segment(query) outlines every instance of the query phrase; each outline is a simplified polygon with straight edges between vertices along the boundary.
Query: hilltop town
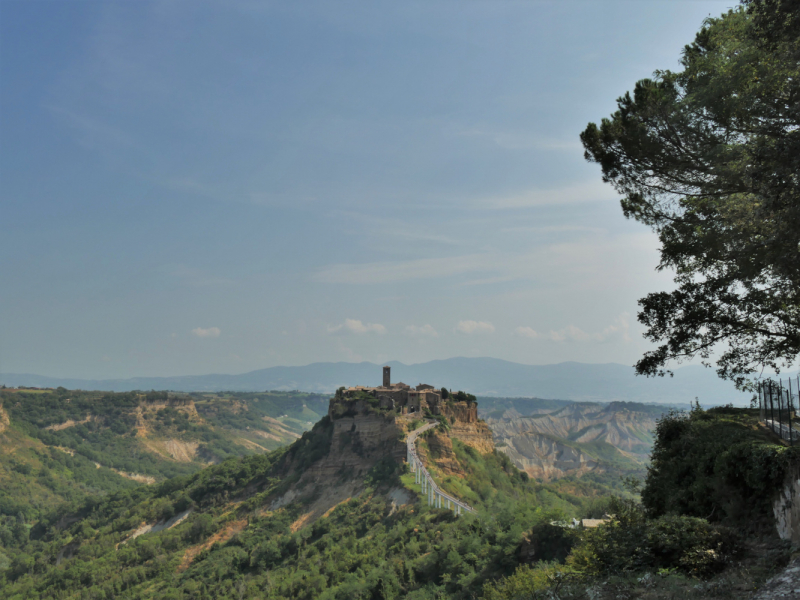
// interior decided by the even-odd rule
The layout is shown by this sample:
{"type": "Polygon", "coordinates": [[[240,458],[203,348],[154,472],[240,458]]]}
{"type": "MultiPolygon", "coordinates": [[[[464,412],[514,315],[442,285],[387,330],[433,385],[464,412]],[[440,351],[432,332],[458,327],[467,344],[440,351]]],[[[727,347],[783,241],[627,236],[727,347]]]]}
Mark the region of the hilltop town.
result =
{"type": "Polygon", "coordinates": [[[421,383],[414,388],[402,382],[391,383],[391,368],[386,365],[383,369],[383,378],[382,385],[377,387],[359,386],[340,388],[330,402],[329,415],[334,418],[363,409],[368,406],[378,410],[392,412],[399,416],[419,417],[424,416],[442,416],[448,418],[451,422],[478,423],[478,404],[475,396],[460,391],[453,394],[445,388],[436,389],[433,385],[421,383]]]}

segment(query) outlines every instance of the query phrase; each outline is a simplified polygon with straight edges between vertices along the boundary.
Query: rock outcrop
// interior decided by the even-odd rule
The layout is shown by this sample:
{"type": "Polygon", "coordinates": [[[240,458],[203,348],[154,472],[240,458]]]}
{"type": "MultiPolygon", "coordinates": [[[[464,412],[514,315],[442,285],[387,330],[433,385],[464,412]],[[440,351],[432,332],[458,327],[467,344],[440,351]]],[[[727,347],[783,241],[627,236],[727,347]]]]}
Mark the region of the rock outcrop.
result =
{"type": "Polygon", "coordinates": [[[483,454],[491,453],[495,450],[495,446],[491,429],[484,421],[479,421],[464,423],[460,421],[456,421],[451,424],[450,436],[461,441],[465,444],[474,448],[478,451],[483,454]]]}
{"type": "Polygon", "coordinates": [[[781,539],[789,541],[794,544],[800,543],[800,474],[795,468],[786,478],[783,487],[773,502],[773,511],[778,534],[781,539]]]}
{"type": "Polygon", "coordinates": [[[465,474],[458,461],[453,448],[450,436],[441,433],[434,430],[424,438],[427,444],[428,452],[424,452],[422,457],[424,461],[432,461],[444,476],[456,475],[460,477],[465,475],[465,474]]]}
{"type": "Polygon", "coordinates": [[[476,423],[479,421],[478,414],[478,405],[474,403],[446,401],[441,405],[441,413],[448,418],[452,418],[461,423],[476,423]]]}
{"type": "Polygon", "coordinates": [[[332,431],[330,448],[328,454],[309,468],[308,475],[314,478],[365,474],[380,460],[388,456],[399,461],[405,458],[405,446],[402,439],[402,430],[396,422],[394,415],[364,411],[353,415],[343,416],[331,422],[332,431]]]}

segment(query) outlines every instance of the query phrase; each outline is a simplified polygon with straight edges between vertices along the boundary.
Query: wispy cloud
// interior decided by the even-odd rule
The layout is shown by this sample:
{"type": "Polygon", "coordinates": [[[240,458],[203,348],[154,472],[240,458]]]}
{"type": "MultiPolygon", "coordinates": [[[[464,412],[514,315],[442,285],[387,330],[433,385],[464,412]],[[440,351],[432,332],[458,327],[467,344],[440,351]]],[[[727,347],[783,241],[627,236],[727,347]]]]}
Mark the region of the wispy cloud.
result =
{"type": "Polygon", "coordinates": [[[620,279],[625,277],[626,269],[609,270],[607,265],[627,265],[656,257],[658,239],[648,231],[631,235],[607,236],[597,239],[547,244],[527,252],[516,253],[492,251],[459,256],[352,264],[344,263],[327,266],[312,275],[312,280],[325,283],[360,285],[381,284],[434,279],[441,280],[471,274],[470,280],[455,282],[461,285],[493,285],[515,280],[536,281],[538,285],[549,285],[569,281],[571,286],[605,288],[619,285],[620,279]]]}
{"type": "Polygon", "coordinates": [[[469,320],[462,321],[459,321],[455,328],[456,332],[468,335],[477,334],[487,334],[495,332],[495,328],[492,324],[488,322],[469,320]]]}
{"type": "Polygon", "coordinates": [[[379,217],[353,211],[336,211],[335,215],[340,215],[348,221],[357,225],[353,232],[360,236],[368,235],[373,237],[377,237],[383,240],[390,237],[413,241],[430,242],[449,245],[462,245],[464,241],[447,235],[426,221],[379,217]]]}
{"type": "Polygon", "coordinates": [[[329,334],[337,334],[341,335],[354,334],[384,334],[388,331],[382,324],[364,323],[360,320],[352,319],[345,319],[344,323],[333,326],[327,326],[327,330],[329,334]]]}
{"type": "Polygon", "coordinates": [[[618,199],[619,195],[608,185],[598,181],[593,180],[589,182],[548,189],[532,189],[506,195],[481,198],[474,200],[472,204],[474,208],[507,209],[524,208],[538,206],[572,204],[585,202],[608,201],[618,199]]]}
{"type": "Polygon", "coordinates": [[[609,325],[600,331],[589,333],[571,324],[563,329],[557,330],[551,330],[548,335],[549,339],[556,342],[606,342],[615,337],[619,337],[625,342],[630,342],[631,339],[629,331],[628,314],[624,313],[618,317],[609,325]]]}
{"type": "Polygon", "coordinates": [[[221,331],[218,327],[214,327],[204,328],[199,327],[192,330],[191,329],[191,333],[197,337],[202,338],[215,338],[220,337],[221,331]]]}
{"type": "Polygon", "coordinates": [[[496,268],[498,259],[488,254],[474,254],[454,257],[423,259],[399,262],[379,262],[360,264],[340,264],[327,267],[317,273],[312,278],[317,281],[328,283],[371,284],[408,281],[416,279],[428,279],[455,275],[478,270],[496,268]]]}
{"type": "Polygon", "coordinates": [[[404,330],[405,334],[414,337],[438,337],[439,335],[437,331],[429,324],[421,326],[411,325],[406,326],[404,330]]]}
{"type": "Polygon", "coordinates": [[[534,339],[540,337],[540,335],[537,331],[530,327],[524,326],[520,326],[515,329],[514,333],[519,336],[534,339]]]}

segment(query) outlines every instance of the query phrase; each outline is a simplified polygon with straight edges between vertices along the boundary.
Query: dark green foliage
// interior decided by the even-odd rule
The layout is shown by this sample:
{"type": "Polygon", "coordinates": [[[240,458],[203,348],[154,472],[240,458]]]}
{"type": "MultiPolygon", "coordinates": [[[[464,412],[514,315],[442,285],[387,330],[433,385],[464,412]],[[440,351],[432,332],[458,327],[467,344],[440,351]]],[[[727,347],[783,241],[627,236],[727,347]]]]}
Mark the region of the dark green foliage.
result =
{"type": "Polygon", "coordinates": [[[587,574],[606,575],[630,571],[652,571],[662,569],[673,569],[692,576],[707,577],[724,569],[740,550],[741,542],[733,531],[721,526],[709,524],[706,520],[694,517],[669,515],[649,520],[642,507],[630,501],[617,501],[613,507],[615,517],[609,522],[585,531],[580,542],[571,555],[569,563],[587,574]]]}
{"type": "Polygon", "coordinates": [[[304,471],[312,464],[327,454],[330,448],[333,432],[333,424],[330,418],[326,416],[316,423],[311,431],[304,433],[300,439],[292,445],[286,454],[285,465],[294,471],[300,473],[304,471]]]}
{"type": "Polygon", "coordinates": [[[601,164],[604,181],[612,183],[622,196],[623,213],[655,229],[661,242],[661,268],[675,271],[676,290],[653,293],[640,300],[639,320],[647,327],[646,338],[661,345],[645,354],[636,366],[638,372],[649,375],[662,374],[668,361],[694,356],[716,361],[719,376],[733,379],[739,387],[748,388],[748,376],[768,366],[777,369],[793,364],[800,353],[800,178],[800,46],[797,42],[797,2],[780,0],[752,0],[748,10],[739,8],[707,21],[683,53],[680,72],[658,71],[652,79],[638,81],[633,92],[618,99],[618,110],[598,126],[591,122],[581,136],[587,159],[601,164]]]}
{"type": "Polygon", "coordinates": [[[452,399],[457,402],[466,402],[468,405],[477,404],[477,400],[475,396],[471,394],[459,391],[452,395],[452,399]]]}
{"type": "Polygon", "coordinates": [[[533,548],[533,560],[539,561],[563,563],[579,538],[576,530],[567,528],[559,525],[554,525],[548,522],[542,522],[533,527],[525,537],[525,544],[533,548]]]}
{"type": "Polygon", "coordinates": [[[652,516],[671,514],[689,515],[719,521],[756,527],[772,519],[772,501],[790,470],[800,464],[800,449],[783,446],[757,425],[757,410],[720,407],[706,411],[697,408],[690,413],[672,411],[658,422],[652,460],[642,494],[642,502],[652,516]]]}

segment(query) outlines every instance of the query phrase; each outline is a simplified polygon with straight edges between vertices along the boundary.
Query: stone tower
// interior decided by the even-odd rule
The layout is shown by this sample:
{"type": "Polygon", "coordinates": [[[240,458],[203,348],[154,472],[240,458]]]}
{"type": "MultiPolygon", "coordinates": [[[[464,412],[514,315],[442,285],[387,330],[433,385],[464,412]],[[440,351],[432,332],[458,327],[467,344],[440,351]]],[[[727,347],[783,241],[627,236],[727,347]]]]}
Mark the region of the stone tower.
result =
{"type": "Polygon", "coordinates": [[[387,366],[383,366],[383,388],[387,388],[391,386],[391,367],[387,366]]]}

